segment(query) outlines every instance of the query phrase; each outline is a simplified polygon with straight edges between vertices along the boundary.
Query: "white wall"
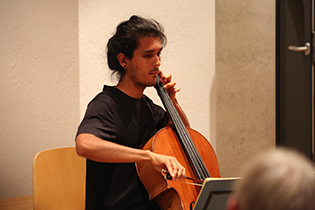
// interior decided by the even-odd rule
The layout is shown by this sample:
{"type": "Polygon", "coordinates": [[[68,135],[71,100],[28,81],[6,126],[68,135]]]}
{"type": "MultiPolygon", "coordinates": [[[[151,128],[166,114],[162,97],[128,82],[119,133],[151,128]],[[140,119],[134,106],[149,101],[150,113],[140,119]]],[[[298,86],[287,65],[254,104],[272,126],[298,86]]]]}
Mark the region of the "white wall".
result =
{"type": "MultiPolygon", "coordinates": [[[[214,0],[180,1],[157,0],[153,1],[136,0],[132,1],[114,0],[95,0],[91,1],[83,0],[34,0],[22,1],[0,0],[0,44],[1,48],[0,53],[0,143],[0,199],[28,195],[32,195],[32,162],[36,153],[42,150],[65,146],[73,146],[75,133],[78,125],[83,116],[87,103],[101,90],[104,83],[113,84],[110,78],[104,53],[107,40],[111,35],[118,23],[129,18],[133,14],[137,14],[147,17],[156,19],[164,25],[168,39],[168,44],[163,53],[162,70],[166,73],[171,73],[178,86],[182,88],[178,96],[181,104],[190,119],[192,127],[199,131],[214,143],[215,129],[214,51],[215,47],[214,28],[214,0]]],[[[147,94],[160,103],[154,90],[148,90],[147,94]]]]}
{"type": "Polygon", "coordinates": [[[24,1],[0,0],[0,7],[0,106],[0,199],[15,197],[32,194],[32,168],[34,155],[42,150],[58,147],[69,146],[74,146],[74,137],[79,120],[79,81],[78,58],[78,4],[76,0],[30,0],[24,1]]]}
{"type": "MultiPolygon", "coordinates": [[[[113,33],[115,28],[120,22],[128,19],[131,15],[135,14],[150,18],[154,18],[164,26],[166,34],[168,38],[168,43],[162,54],[162,64],[161,69],[164,73],[173,75],[173,79],[181,89],[177,96],[180,103],[189,118],[192,127],[202,133],[214,146],[215,142],[215,91],[214,87],[215,65],[215,30],[214,23],[215,21],[214,0],[179,1],[159,0],[147,1],[139,0],[129,1],[121,0],[109,1],[97,0],[91,1],[79,0],[79,29],[80,63],[80,113],[82,119],[87,104],[96,94],[102,90],[103,84],[115,84],[115,78],[111,79],[110,72],[107,66],[105,52],[106,43],[113,33]]],[[[150,88],[145,91],[156,103],[161,104],[160,101],[153,88],[150,88]]]]}

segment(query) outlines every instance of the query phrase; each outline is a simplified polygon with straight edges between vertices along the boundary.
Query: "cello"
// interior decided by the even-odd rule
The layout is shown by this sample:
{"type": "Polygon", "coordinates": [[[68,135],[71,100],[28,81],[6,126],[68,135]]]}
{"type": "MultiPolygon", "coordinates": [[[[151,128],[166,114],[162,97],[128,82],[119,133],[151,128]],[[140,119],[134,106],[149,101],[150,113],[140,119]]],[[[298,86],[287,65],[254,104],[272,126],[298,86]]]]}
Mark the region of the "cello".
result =
{"type": "Polygon", "coordinates": [[[142,150],[149,150],[156,153],[165,155],[174,156],[186,170],[186,177],[185,181],[172,181],[171,178],[162,172],[158,172],[150,163],[136,163],[136,168],[140,179],[148,192],[150,200],[154,199],[160,206],[162,210],[192,210],[202,186],[203,180],[209,177],[220,177],[218,161],[215,152],[208,140],[197,131],[190,128],[186,128],[163,85],[158,75],[155,87],[162,102],[173,124],[173,127],[166,127],[160,130],[143,146],[142,150]],[[199,181],[197,184],[193,181],[199,181]]]}

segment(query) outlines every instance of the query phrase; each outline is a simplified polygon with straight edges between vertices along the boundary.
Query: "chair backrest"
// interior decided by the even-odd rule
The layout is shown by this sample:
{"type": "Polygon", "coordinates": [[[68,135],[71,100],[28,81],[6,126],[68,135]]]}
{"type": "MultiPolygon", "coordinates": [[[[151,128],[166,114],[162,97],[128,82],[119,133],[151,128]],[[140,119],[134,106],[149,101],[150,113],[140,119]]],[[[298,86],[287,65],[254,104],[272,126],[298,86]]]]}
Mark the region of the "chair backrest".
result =
{"type": "Polygon", "coordinates": [[[86,159],[77,155],[75,147],[67,147],[63,148],[59,148],[42,151],[35,156],[33,164],[33,186],[34,206],[34,210],[83,210],[85,206],[85,185],[86,159]]]}

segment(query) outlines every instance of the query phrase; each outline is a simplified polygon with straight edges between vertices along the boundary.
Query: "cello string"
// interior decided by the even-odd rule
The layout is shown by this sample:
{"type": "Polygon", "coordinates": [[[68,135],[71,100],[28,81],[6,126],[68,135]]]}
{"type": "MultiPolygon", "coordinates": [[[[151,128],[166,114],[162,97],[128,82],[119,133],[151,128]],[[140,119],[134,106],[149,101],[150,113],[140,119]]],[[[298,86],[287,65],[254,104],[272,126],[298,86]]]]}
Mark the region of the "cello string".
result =
{"type": "MultiPolygon", "coordinates": [[[[179,126],[180,124],[178,119],[179,117],[177,112],[173,109],[172,108],[172,103],[169,98],[166,94],[164,88],[162,90],[162,86],[160,83],[160,89],[161,93],[165,93],[164,94],[160,94],[162,98],[166,108],[169,113],[169,114],[172,119],[173,123],[180,138],[185,140],[187,137],[181,132],[182,128],[179,126]]],[[[184,143],[187,150],[186,152],[190,154],[187,154],[191,156],[192,154],[189,149],[189,144],[188,146],[186,142],[182,142],[184,143]]],[[[191,161],[195,162],[193,158],[191,161]]],[[[196,165],[196,163],[193,164],[196,165]]]]}
{"type": "Polygon", "coordinates": [[[197,150],[196,150],[194,145],[188,133],[184,132],[187,130],[181,130],[180,128],[180,135],[182,136],[182,140],[184,141],[187,146],[186,147],[191,157],[193,157],[192,160],[194,163],[195,167],[198,172],[198,177],[202,179],[205,179],[207,176],[208,178],[207,173],[204,167],[203,167],[204,165],[201,159],[197,150]]]}
{"type": "Polygon", "coordinates": [[[210,177],[209,176],[207,170],[206,170],[202,161],[190,137],[186,130],[184,125],[176,110],[175,110],[171,100],[170,101],[169,97],[165,97],[165,99],[169,99],[164,101],[169,104],[166,105],[170,107],[169,111],[173,113],[175,123],[174,121],[175,126],[176,125],[179,125],[180,128],[177,129],[179,134],[180,136],[181,134],[181,139],[185,141],[186,147],[190,156],[194,156],[195,157],[191,160],[193,161],[195,166],[198,167],[198,171],[202,171],[198,174],[202,174],[200,178],[210,177]],[[197,160],[197,164],[196,162],[197,160]]]}
{"type": "Polygon", "coordinates": [[[179,127],[176,129],[181,138],[181,139],[185,141],[183,143],[187,151],[185,152],[189,153],[189,157],[194,157],[189,159],[193,162],[194,168],[195,168],[199,178],[204,179],[209,176],[207,170],[206,170],[202,161],[194,145],[190,139],[189,137],[190,137],[188,133],[183,131],[186,131],[185,127],[180,118],[177,112],[174,108],[173,104],[168,95],[164,89],[162,84],[159,84],[160,86],[161,91],[163,91],[161,95],[163,97],[165,104],[166,107],[170,113],[170,115],[174,117],[172,120],[174,121],[173,123],[175,127],[179,127]]]}
{"type": "Polygon", "coordinates": [[[163,84],[159,81],[159,77],[157,80],[157,84],[159,88],[158,90],[157,88],[159,95],[165,100],[162,100],[162,101],[167,109],[171,117],[173,116],[172,120],[178,134],[182,140],[187,153],[188,153],[189,157],[191,157],[190,160],[194,166],[199,178],[204,179],[210,175],[205,167],[205,166],[190,137],[179,115],[175,109],[173,104],[165,89],[163,88],[163,84]]]}

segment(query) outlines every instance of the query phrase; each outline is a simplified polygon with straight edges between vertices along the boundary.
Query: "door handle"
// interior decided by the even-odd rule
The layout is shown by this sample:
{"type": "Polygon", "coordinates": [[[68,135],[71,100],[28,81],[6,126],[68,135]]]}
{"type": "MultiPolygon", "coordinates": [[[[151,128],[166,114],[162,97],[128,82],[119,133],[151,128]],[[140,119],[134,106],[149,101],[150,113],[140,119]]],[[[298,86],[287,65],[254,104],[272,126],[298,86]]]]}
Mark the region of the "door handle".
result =
{"type": "Polygon", "coordinates": [[[292,51],[303,52],[305,52],[305,55],[309,55],[311,52],[311,47],[310,43],[305,43],[305,46],[289,46],[288,49],[292,51]]]}

